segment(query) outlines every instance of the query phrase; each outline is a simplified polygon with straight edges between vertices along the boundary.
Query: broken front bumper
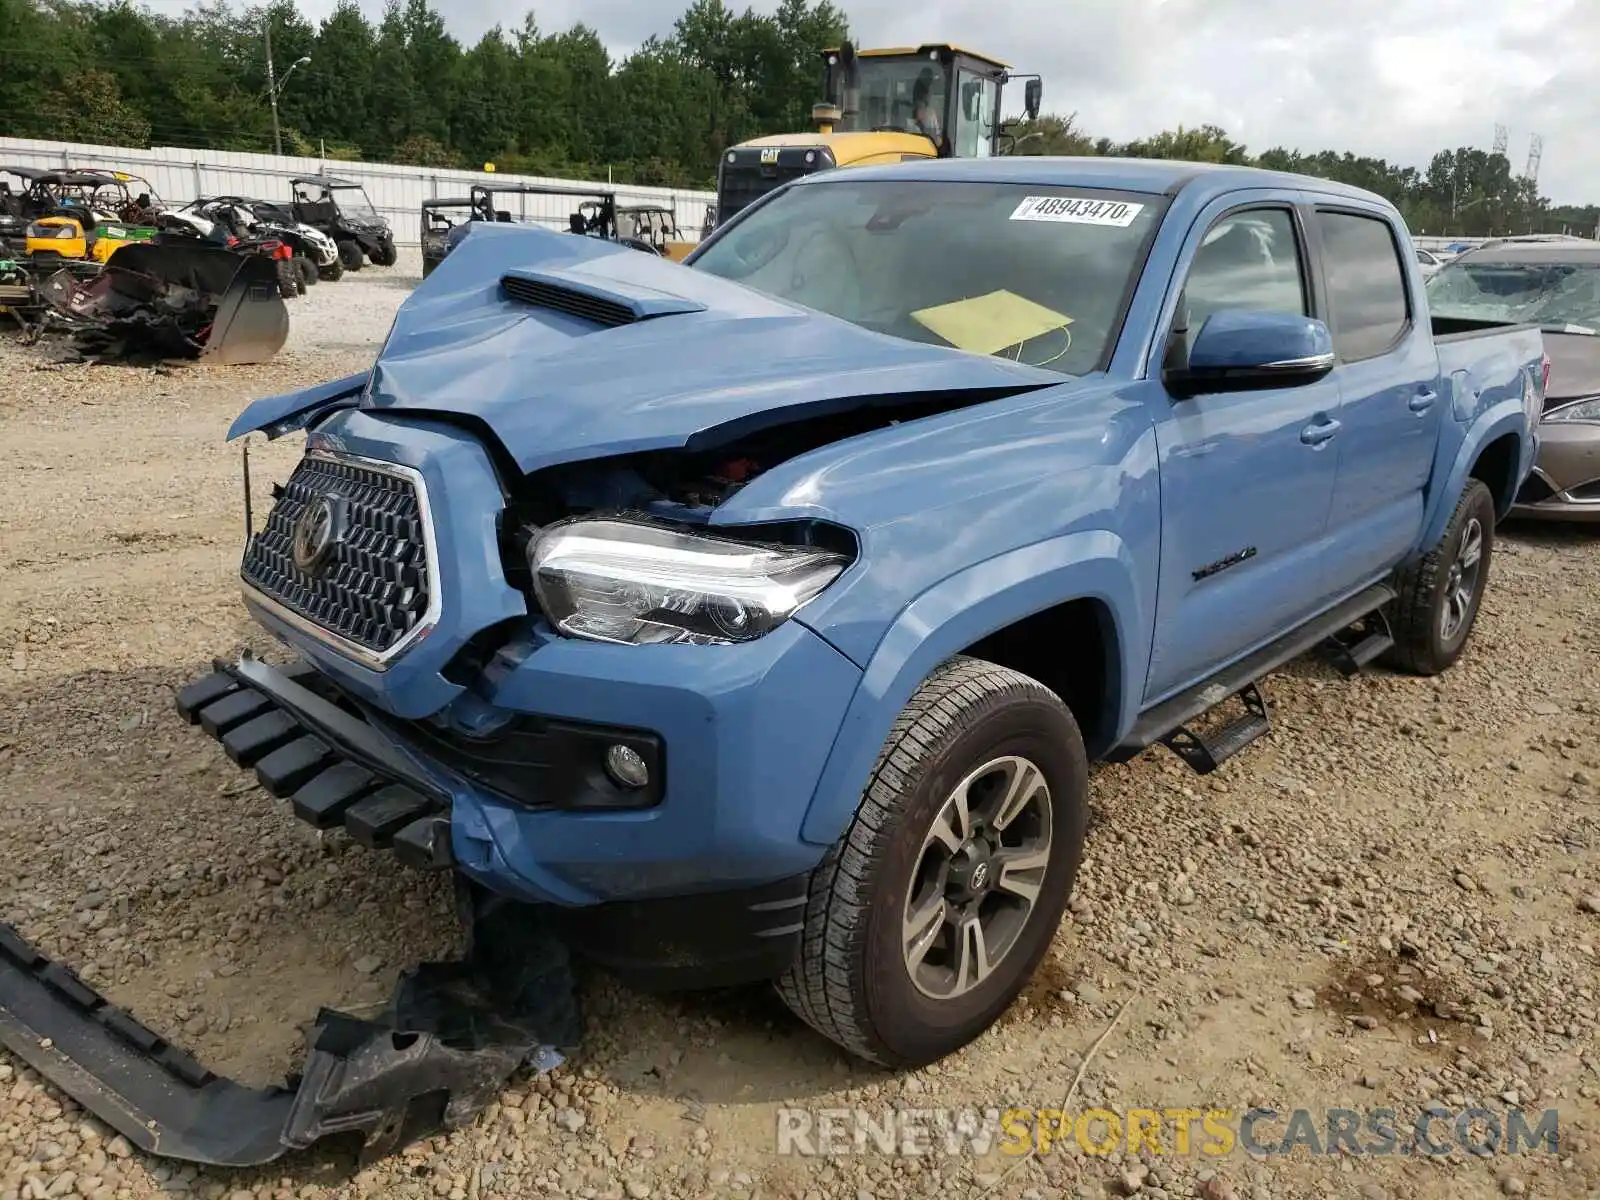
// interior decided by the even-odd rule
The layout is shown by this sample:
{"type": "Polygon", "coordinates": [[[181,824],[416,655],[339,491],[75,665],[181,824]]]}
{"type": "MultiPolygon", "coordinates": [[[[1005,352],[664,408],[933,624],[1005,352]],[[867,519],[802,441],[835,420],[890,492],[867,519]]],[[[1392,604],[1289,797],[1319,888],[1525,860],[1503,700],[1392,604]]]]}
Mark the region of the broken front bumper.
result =
{"type": "Polygon", "coordinates": [[[0,922],[0,1043],[138,1148],[155,1155],[217,1166],[254,1167],[339,1134],[358,1138],[364,1162],[379,1158],[420,1137],[466,1124],[494,1099],[509,1076],[526,1062],[540,1068],[559,1062],[559,1050],[576,1046],[581,1028],[565,947],[521,906],[491,903],[473,907],[469,955],[460,963],[424,964],[402,975],[386,1014],[372,1021],[325,1009],[318,1012],[301,1073],[281,1087],[249,1088],[218,1076],[31,946],[11,927],[0,922]]]}
{"type": "MultiPolygon", "coordinates": [[[[354,1135],[368,1160],[386,1155],[409,1141],[470,1122],[521,1064],[549,1065],[577,1044],[581,1030],[567,948],[538,909],[489,896],[462,881],[458,891],[468,929],[468,953],[462,962],[423,964],[402,975],[386,1012],[370,1021],[323,1008],[314,1019],[302,1072],[281,1087],[249,1088],[218,1076],[25,941],[17,930],[0,922],[0,1043],[138,1148],[160,1156],[231,1167],[258,1165],[335,1135],[354,1135]]],[[[394,781],[407,773],[396,752],[359,720],[302,685],[315,679],[302,668],[275,669],[248,658],[183,690],[179,712],[218,736],[234,762],[254,767],[262,784],[277,796],[292,795],[299,815],[324,829],[339,823],[366,846],[395,848],[420,867],[448,866],[449,833],[440,798],[394,781]],[[326,734],[337,730],[343,750],[339,757],[294,716],[300,711],[326,734]],[[274,703],[248,686],[253,671],[272,681],[274,703]]]]}

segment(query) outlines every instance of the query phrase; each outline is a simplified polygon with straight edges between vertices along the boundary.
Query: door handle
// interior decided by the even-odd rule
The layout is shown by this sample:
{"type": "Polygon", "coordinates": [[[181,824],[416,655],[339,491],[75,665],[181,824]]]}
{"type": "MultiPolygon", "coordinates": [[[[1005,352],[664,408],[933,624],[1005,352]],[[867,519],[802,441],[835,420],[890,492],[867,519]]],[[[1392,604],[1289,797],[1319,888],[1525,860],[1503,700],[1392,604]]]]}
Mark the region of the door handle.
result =
{"type": "Polygon", "coordinates": [[[1415,394],[1408,403],[1408,407],[1412,412],[1421,413],[1429,409],[1438,397],[1438,393],[1430,389],[1422,389],[1415,394]]]}
{"type": "Polygon", "coordinates": [[[1300,439],[1304,444],[1312,446],[1320,446],[1333,438],[1341,427],[1341,422],[1331,419],[1324,419],[1306,426],[1301,432],[1300,439]]]}

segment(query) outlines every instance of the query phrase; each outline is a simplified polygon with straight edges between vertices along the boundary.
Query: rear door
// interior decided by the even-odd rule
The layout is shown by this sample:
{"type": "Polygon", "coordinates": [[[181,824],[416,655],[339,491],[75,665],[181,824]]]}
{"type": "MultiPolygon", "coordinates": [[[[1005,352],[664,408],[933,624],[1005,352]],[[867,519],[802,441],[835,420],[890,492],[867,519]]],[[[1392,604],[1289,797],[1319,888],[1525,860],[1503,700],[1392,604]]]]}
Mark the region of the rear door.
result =
{"type": "Polygon", "coordinates": [[[1384,211],[1341,204],[1317,205],[1308,224],[1318,251],[1319,279],[1339,361],[1333,374],[1341,394],[1338,460],[1324,565],[1330,590],[1348,594],[1384,575],[1418,542],[1424,512],[1424,489],[1430,477],[1441,415],[1448,406],[1430,325],[1416,316],[1427,310],[1414,291],[1420,287],[1420,271],[1412,268],[1406,243],[1384,211]]]}
{"type": "MultiPolygon", "coordinates": [[[[1294,386],[1171,397],[1157,378],[1156,430],[1161,485],[1162,541],[1155,635],[1144,703],[1155,704],[1326,608],[1321,555],[1337,465],[1338,386],[1330,377],[1294,386]]],[[[1180,263],[1189,338],[1194,338],[1208,316],[1225,307],[1319,315],[1309,282],[1306,234],[1292,198],[1246,201],[1235,195],[1208,208],[1195,226],[1180,263]]]]}

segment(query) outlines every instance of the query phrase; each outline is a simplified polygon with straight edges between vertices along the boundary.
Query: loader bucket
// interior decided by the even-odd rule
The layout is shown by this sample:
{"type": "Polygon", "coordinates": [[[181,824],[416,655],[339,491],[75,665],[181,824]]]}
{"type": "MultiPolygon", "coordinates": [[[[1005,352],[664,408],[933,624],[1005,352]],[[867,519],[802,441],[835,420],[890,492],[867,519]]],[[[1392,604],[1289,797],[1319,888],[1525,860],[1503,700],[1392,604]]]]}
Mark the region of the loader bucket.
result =
{"type": "Polygon", "coordinates": [[[258,254],[243,257],[241,267],[220,299],[201,356],[202,361],[231,365],[261,363],[271,359],[286,343],[289,331],[288,309],[279,293],[276,264],[272,259],[258,254]]]}
{"type": "Polygon", "coordinates": [[[81,353],[128,359],[205,358],[225,363],[261,362],[271,357],[287,339],[287,313],[274,290],[262,296],[262,267],[275,284],[276,269],[269,261],[253,260],[224,248],[186,239],[127,244],[114,251],[103,268],[81,281],[71,269],[56,272],[41,284],[41,298],[74,335],[75,345],[81,353]]]}
{"type": "Polygon", "coordinates": [[[264,255],[241,255],[228,249],[186,239],[124,244],[108,260],[107,271],[131,272],[164,288],[172,299],[189,293],[194,304],[208,311],[195,335],[201,360],[226,365],[258,363],[271,359],[288,340],[288,311],[277,291],[277,265],[264,255]]]}

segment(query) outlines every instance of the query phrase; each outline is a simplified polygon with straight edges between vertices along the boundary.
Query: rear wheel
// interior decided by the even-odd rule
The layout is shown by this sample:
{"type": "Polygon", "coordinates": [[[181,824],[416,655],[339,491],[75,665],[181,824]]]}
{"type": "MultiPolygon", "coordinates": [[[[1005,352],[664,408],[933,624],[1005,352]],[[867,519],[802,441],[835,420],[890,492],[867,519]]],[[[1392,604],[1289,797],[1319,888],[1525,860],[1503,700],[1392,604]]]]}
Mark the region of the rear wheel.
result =
{"type": "Polygon", "coordinates": [[[1087,763],[1080,733],[1072,714],[1055,694],[1028,677],[980,660],[956,657],[937,669],[914,694],[889,735],[854,820],[812,875],[800,955],[777,986],[784,1001],[808,1024],[860,1058],[895,1067],[920,1066],[949,1054],[977,1037],[1009,1007],[1047,951],[1066,904],[1080,862],[1086,825],[1087,763]]]}
{"type": "Polygon", "coordinates": [[[290,299],[303,292],[303,285],[299,281],[292,259],[275,259],[279,296],[284,299],[290,299]]]}
{"type": "Polygon", "coordinates": [[[1398,669],[1427,677],[1448,669],[1461,656],[1477,617],[1488,578],[1494,543],[1496,512],[1493,496],[1482,480],[1469,479],[1448,525],[1436,545],[1416,563],[1399,573],[1399,596],[1393,606],[1392,628],[1395,644],[1384,660],[1398,669]]]}

